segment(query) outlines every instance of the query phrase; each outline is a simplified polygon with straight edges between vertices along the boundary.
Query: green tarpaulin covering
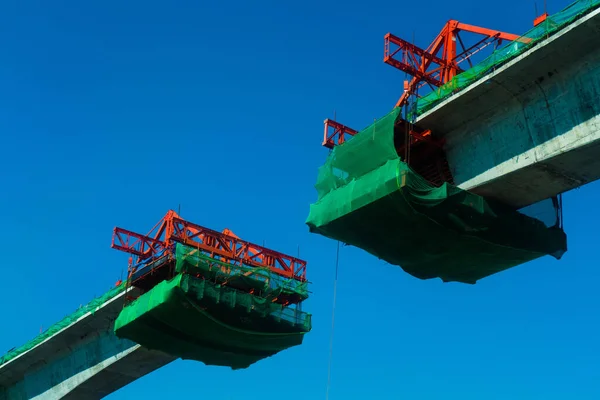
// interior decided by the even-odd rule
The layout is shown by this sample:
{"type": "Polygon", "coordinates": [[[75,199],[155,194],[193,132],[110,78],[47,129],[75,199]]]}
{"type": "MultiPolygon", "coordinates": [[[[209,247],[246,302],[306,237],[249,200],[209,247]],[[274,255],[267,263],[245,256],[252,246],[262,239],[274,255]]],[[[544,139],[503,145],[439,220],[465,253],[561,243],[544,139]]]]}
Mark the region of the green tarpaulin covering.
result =
{"type": "Polygon", "coordinates": [[[359,133],[345,144],[335,147],[320,170],[316,187],[319,194],[317,202],[311,205],[307,223],[311,231],[360,248],[392,264],[398,265],[413,276],[423,279],[438,277],[445,281],[473,283],[484,277],[549,254],[559,259],[566,250],[566,236],[560,227],[548,227],[541,221],[448,184],[436,188],[409,168],[397,155],[394,146],[394,123],[398,117],[399,109],[394,109],[391,113],[359,133]]]}
{"type": "Polygon", "coordinates": [[[200,361],[208,365],[228,366],[234,369],[245,368],[263,358],[268,357],[287,348],[301,344],[305,333],[310,330],[310,315],[237,290],[185,274],[178,274],[172,280],[162,282],[124,308],[115,322],[115,335],[132,340],[147,348],[159,350],[178,357],[200,361]]]}
{"type": "Polygon", "coordinates": [[[271,300],[277,297],[284,297],[295,300],[295,302],[303,301],[308,298],[308,282],[303,282],[293,279],[288,279],[265,268],[259,268],[219,261],[216,257],[211,257],[192,247],[186,246],[178,243],[176,247],[176,273],[186,272],[194,275],[198,274],[211,281],[224,283],[233,288],[248,292],[253,289],[259,296],[271,300]]]}

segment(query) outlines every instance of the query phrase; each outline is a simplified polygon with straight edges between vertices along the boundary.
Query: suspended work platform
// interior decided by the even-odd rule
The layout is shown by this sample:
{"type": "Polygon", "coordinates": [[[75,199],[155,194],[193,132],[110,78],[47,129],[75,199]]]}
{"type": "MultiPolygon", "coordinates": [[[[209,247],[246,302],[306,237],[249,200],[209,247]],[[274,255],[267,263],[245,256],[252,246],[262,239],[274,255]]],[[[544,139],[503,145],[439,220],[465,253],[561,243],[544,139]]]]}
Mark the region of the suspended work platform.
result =
{"type": "Polygon", "coordinates": [[[423,279],[438,277],[445,281],[474,283],[479,279],[548,254],[560,259],[566,248],[566,237],[557,220],[555,225],[548,227],[541,221],[446,183],[436,187],[411,169],[397,154],[394,144],[394,133],[400,113],[397,109],[356,135],[342,146],[336,146],[320,171],[316,187],[319,193],[319,200],[311,206],[307,222],[311,231],[358,247],[392,264],[398,265],[413,276],[423,279]]]}
{"type": "Polygon", "coordinates": [[[244,368],[261,359],[302,343],[304,334],[311,330],[311,315],[301,311],[301,304],[309,296],[305,261],[242,240],[230,231],[217,232],[183,220],[171,210],[147,236],[115,227],[112,247],[131,253],[128,279],[60,320],[26,343],[10,350],[0,358],[0,400],[51,399],[67,398],[80,399],[99,399],[179,358],[198,360],[208,364],[244,368]]]}
{"type": "Polygon", "coordinates": [[[545,255],[560,258],[567,248],[562,222],[562,193],[600,178],[600,0],[578,0],[552,16],[545,14],[535,20],[533,28],[521,37],[450,20],[426,50],[390,34],[385,36],[385,62],[411,75],[393,112],[362,131],[356,131],[336,121],[326,120],[323,146],[333,149],[319,173],[317,184],[318,199],[311,207],[307,223],[311,231],[361,248],[421,279],[438,277],[445,281],[474,283],[479,279],[545,255]],[[493,42],[498,46],[487,58],[465,70],[463,62],[493,42]],[[484,37],[468,49],[459,34],[465,31],[484,37]],[[536,207],[550,209],[550,217],[536,214],[536,207]],[[418,93],[426,86],[433,88],[428,94],[418,93]]]}
{"type": "Polygon", "coordinates": [[[226,366],[235,369],[246,368],[255,362],[302,343],[304,334],[311,330],[311,316],[301,310],[300,305],[309,296],[305,261],[242,240],[229,231],[217,232],[181,219],[175,212],[170,211],[148,235],[141,235],[116,227],[113,239],[113,247],[137,255],[138,261],[130,266],[128,284],[139,290],[139,297],[128,296],[125,307],[115,322],[114,331],[118,337],[136,342],[146,348],[160,351],[179,358],[200,361],[208,365],[226,366]]]}

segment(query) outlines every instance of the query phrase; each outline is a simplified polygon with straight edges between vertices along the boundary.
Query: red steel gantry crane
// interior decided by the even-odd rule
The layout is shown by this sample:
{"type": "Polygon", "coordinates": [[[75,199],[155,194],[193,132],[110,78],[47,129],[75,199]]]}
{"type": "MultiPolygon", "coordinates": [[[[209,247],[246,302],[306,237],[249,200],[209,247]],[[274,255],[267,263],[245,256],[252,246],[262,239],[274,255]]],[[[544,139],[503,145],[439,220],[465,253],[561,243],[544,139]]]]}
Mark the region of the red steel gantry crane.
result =
{"type": "MultiPolygon", "coordinates": [[[[395,106],[401,107],[408,103],[411,98],[418,97],[418,90],[427,84],[433,89],[441,86],[463,71],[459,65],[466,61],[472,66],[471,57],[485,48],[493,44],[498,46],[504,41],[527,40],[516,35],[494,30],[461,23],[455,20],[449,20],[438,35],[425,50],[390,33],[384,35],[384,62],[412,76],[412,80],[404,82],[404,90],[395,106]],[[466,47],[459,32],[468,32],[480,35],[481,39],[470,47],[466,47]],[[456,50],[459,44],[461,51],[456,50]]],[[[326,119],[322,145],[330,149],[345,142],[349,136],[355,135],[357,131],[331,119],[326,119]]],[[[411,142],[431,140],[431,132],[426,130],[410,129],[411,142]]]]}
{"type": "MultiPolygon", "coordinates": [[[[265,269],[276,275],[286,279],[291,279],[301,282],[306,282],[306,261],[243,240],[226,228],[222,233],[182,219],[176,212],[169,210],[165,216],[145,235],[126,230],[118,227],[114,228],[111,247],[131,254],[128,275],[128,285],[135,286],[143,290],[147,290],[163,279],[169,278],[173,273],[174,244],[179,243],[196,249],[212,259],[220,261],[214,264],[214,268],[223,268],[224,263],[230,265],[230,268],[243,265],[250,268],[265,269]],[[146,268],[138,270],[139,262],[145,262],[146,268]],[[146,267],[151,264],[151,268],[146,267]]],[[[281,295],[274,301],[284,305],[296,303],[301,300],[291,296],[281,295]]]]}

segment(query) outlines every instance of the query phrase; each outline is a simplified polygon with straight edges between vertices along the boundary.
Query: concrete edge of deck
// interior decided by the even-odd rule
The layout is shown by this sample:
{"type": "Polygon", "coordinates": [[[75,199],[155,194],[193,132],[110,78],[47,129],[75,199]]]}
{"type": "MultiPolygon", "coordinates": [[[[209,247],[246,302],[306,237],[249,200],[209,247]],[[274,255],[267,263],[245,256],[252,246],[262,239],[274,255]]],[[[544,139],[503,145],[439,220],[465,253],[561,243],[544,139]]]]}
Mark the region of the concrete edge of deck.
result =
{"type": "Polygon", "coordinates": [[[482,77],[457,93],[449,96],[433,107],[416,118],[415,123],[416,124],[442,109],[446,105],[458,99],[463,96],[467,95],[478,86],[501,74],[508,69],[513,67],[523,59],[530,56],[544,47],[560,38],[579,26],[600,14],[600,8],[597,8],[551,35],[551,36],[537,43],[531,48],[507,62],[496,70],[482,77]]]}
{"type": "MultiPolygon", "coordinates": [[[[70,323],[35,345],[12,358],[0,365],[0,386],[8,386],[19,380],[28,371],[44,364],[43,360],[56,357],[83,341],[94,332],[107,329],[118,314],[121,308],[119,302],[125,294],[125,288],[102,303],[86,312],[70,323]],[[91,321],[90,316],[96,317],[91,321]]],[[[23,347],[37,339],[38,335],[19,347],[23,347]]],[[[102,297],[90,301],[87,305],[102,297]]],[[[71,314],[77,314],[77,310],[71,314]]]]}

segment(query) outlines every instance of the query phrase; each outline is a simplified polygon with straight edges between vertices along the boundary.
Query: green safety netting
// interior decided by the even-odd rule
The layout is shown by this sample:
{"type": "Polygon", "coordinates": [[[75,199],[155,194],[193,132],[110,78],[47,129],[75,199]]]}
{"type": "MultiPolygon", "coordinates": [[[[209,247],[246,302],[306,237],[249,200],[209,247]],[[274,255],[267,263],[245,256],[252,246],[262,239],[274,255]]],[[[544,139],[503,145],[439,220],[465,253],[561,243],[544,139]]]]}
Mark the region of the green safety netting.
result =
{"type": "Polygon", "coordinates": [[[120,293],[125,290],[125,283],[113,288],[101,296],[91,301],[74,312],[68,315],[58,322],[54,324],[33,339],[21,346],[11,350],[0,359],[0,365],[1,365],[13,359],[23,353],[31,349],[79,319],[88,313],[94,313],[103,304],[120,293]]]}
{"type": "Polygon", "coordinates": [[[211,257],[205,254],[201,250],[178,243],[176,247],[176,273],[183,272],[200,275],[212,281],[219,283],[226,283],[231,287],[244,291],[255,290],[259,296],[269,299],[285,296],[295,302],[306,300],[309,294],[308,287],[308,282],[303,282],[293,279],[288,279],[265,268],[250,267],[239,263],[235,264],[221,261],[215,256],[211,257]]]}
{"type": "Polygon", "coordinates": [[[457,93],[504,63],[527,51],[538,43],[577,19],[600,6],[600,0],[578,0],[561,11],[548,17],[540,24],[527,32],[518,39],[496,50],[488,57],[471,68],[457,75],[451,80],[442,86],[419,99],[413,104],[409,113],[409,119],[416,117],[424,113],[452,94],[457,93]]]}
{"type": "Polygon", "coordinates": [[[183,273],[167,281],[163,281],[124,308],[115,322],[115,335],[132,340],[150,349],[156,349],[178,357],[200,361],[208,365],[228,366],[234,369],[245,368],[261,359],[271,356],[287,348],[301,344],[305,333],[311,330],[311,315],[298,310],[276,304],[268,300],[183,273]]]}
{"type": "Polygon", "coordinates": [[[446,183],[439,187],[434,187],[400,160],[394,147],[394,124],[401,111],[396,107],[391,113],[357,134],[349,141],[333,149],[324,165],[320,168],[317,183],[318,201],[311,205],[307,223],[311,231],[360,248],[392,264],[398,265],[412,275],[422,279],[438,277],[445,281],[473,283],[484,277],[548,254],[559,259],[566,250],[566,236],[559,226],[549,228],[541,221],[446,183]]]}

